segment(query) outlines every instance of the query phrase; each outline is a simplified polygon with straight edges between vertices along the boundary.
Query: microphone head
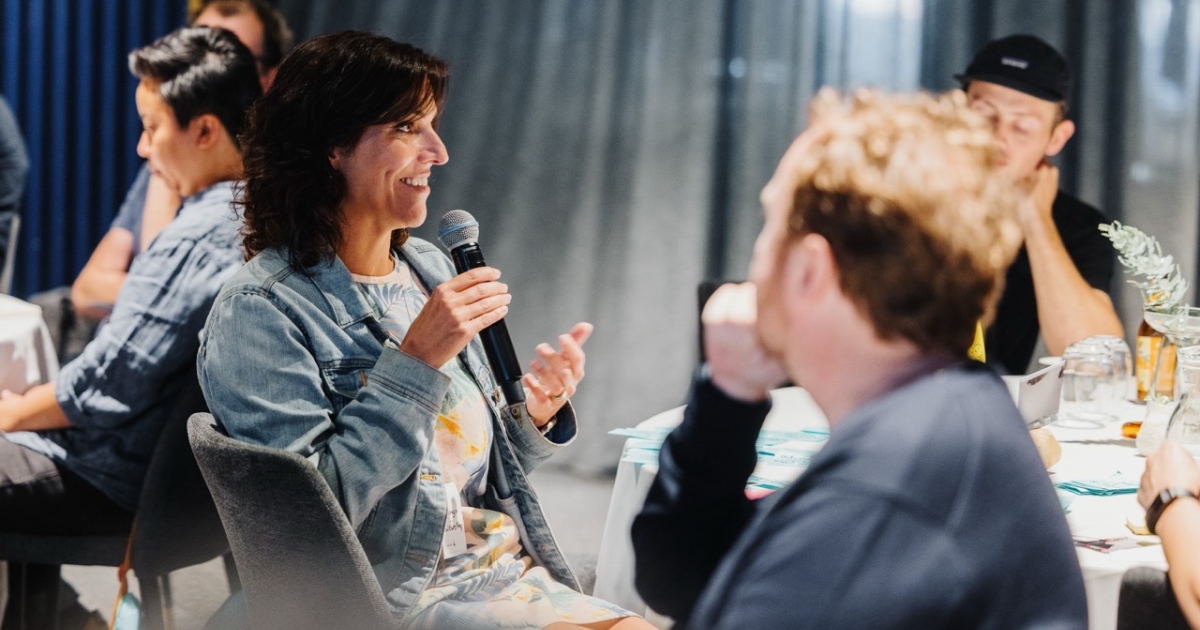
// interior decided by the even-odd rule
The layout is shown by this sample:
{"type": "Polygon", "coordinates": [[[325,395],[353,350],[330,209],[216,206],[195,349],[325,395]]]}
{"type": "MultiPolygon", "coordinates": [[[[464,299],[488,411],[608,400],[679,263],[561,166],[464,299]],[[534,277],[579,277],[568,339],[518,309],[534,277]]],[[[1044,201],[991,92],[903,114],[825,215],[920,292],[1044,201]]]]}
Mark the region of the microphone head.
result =
{"type": "Polygon", "coordinates": [[[438,238],[448,251],[467,243],[474,243],[478,241],[479,231],[478,223],[470,213],[460,209],[448,211],[439,222],[438,238]]]}

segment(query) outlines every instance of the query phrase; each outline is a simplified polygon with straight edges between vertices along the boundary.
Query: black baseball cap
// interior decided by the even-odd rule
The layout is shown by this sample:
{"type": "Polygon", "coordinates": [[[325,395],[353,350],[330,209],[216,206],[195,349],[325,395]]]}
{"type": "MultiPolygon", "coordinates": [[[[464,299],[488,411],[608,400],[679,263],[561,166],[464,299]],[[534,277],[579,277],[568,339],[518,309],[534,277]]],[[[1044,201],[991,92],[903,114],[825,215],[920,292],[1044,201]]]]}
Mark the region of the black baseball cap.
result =
{"type": "Polygon", "coordinates": [[[1040,99],[1055,102],[1065,102],[1069,93],[1070,75],[1066,61],[1060,53],[1044,41],[1032,35],[1014,35],[989,42],[977,53],[964,73],[954,76],[965,88],[970,81],[990,82],[1023,92],[1040,99]]]}

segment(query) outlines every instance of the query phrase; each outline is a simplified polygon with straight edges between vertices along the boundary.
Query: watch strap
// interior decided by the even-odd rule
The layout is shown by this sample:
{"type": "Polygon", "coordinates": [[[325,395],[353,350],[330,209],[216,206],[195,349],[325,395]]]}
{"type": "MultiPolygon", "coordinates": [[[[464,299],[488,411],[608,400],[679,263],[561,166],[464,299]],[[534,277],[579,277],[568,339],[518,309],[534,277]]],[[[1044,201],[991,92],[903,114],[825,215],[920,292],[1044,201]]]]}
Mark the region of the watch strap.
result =
{"type": "Polygon", "coordinates": [[[1197,494],[1188,489],[1178,488],[1168,488],[1159,493],[1146,511],[1146,525],[1151,534],[1156,534],[1156,527],[1157,523],[1167,507],[1180,498],[1188,498],[1195,499],[1199,498],[1197,494]]]}

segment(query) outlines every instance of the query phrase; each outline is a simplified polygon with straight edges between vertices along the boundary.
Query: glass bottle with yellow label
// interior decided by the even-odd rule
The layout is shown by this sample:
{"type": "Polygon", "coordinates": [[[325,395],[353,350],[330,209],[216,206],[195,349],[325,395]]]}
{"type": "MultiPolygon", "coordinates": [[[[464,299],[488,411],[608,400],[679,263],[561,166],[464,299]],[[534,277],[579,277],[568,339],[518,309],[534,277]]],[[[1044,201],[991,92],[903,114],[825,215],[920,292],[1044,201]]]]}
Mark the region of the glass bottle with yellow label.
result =
{"type": "Polygon", "coordinates": [[[1159,392],[1169,397],[1174,389],[1175,363],[1176,356],[1172,345],[1164,349],[1163,344],[1168,343],[1164,334],[1153,327],[1143,318],[1137,332],[1135,370],[1137,385],[1137,401],[1144,401],[1151,391],[1159,392]],[[1158,371],[1157,387],[1151,387],[1151,380],[1155,371],[1155,364],[1161,353],[1163,364],[1158,371]]]}

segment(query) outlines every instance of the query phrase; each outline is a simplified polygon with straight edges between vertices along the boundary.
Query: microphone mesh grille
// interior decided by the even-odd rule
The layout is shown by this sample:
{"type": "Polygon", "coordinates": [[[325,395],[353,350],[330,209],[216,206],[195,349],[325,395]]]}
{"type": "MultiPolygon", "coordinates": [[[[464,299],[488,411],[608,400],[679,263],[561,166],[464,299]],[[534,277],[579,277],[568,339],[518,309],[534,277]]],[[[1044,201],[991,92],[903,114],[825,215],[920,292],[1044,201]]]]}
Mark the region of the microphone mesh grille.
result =
{"type": "Polygon", "coordinates": [[[448,211],[439,222],[438,239],[449,251],[463,244],[478,241],[479,231],[478,223],[471,214],[461,209],[448,211]]]}

